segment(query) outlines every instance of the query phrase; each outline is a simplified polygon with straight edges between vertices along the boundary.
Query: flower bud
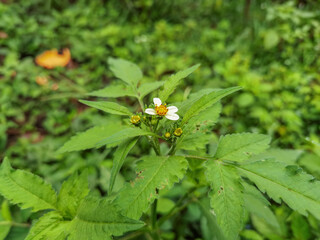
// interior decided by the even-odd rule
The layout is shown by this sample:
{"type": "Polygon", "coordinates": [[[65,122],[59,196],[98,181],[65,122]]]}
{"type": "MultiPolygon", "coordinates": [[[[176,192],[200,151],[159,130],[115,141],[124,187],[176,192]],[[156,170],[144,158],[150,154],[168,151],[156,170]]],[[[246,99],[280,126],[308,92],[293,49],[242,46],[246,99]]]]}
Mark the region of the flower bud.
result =
{"type": "Polygon", "coordinates": [[[176,128],[173,134],[178,137],[180,137],[181,136],[183,132],[181,128],[176,128]]]}
{"type": "Polygon", "coordinates": [[[165,138],[169,139],[171,136],[170,132],[166,132],[164,135],[165,138]]]}
{"type": "Polygon", "coordinates": [[[139,115],[133,115],[130,120],[131,123],[135,125],[138,125],[139,124],[141,119],[139,115]]]}

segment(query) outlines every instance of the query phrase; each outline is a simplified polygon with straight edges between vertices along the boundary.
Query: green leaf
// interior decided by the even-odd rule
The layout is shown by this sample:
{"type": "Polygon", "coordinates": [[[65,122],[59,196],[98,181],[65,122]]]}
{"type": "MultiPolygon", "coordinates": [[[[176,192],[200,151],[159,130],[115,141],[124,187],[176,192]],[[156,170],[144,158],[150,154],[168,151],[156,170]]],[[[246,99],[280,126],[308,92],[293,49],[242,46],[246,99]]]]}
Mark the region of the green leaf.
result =
{"type": "Polygon", "coordinates": [[[207,179],[211,186],[212,190],[210,193],[211,203],[212,208],[213,208],[217,218],[217,221],[225,236],[227,240],[237,239],[238,234],[241,229],[244,216],[243,200],[242,187],[239,182],[240,178],[235,168],[231,166],[223,165],[223,163],[219,161],[211,161],[206,162],[206,175],[207,179]]]}
{"type": "Polygon", "coordinates": [[[78,101],[89,106],[103,111],[109,113],[119,115],[126,115],[131,116],[132,114],[127,108],[123,106],[113,102],[99,101],[92,101],[80,100],[78,101]]]}
{"type": "Polygon", "coordinates": [[[0,218],[0,240],[5,240],[10,231],[12,224],[10,221],[2,221],[1,216],[0,218]]]}
{"type": "Polygon", "coordinates": [[[266,49],[270,49],[274,47],[278,44],[280,39],[278,33],[276,31],[272,30],[268,30],[265,34],[264,39],[264,46],[266,49]]]}
{"type": "Polygon", "coordinates": [[[127,184],[119,193],[115,203],[116,204],[123,209],[123,214],[131,218],[139,219],[143,212],[147,210],[149,206],[158,196],[157,189],[170,188],[183,177],[186,172],[188,165],[186,159],[180,156],[146,156],[138,163],[137,167],[138,177],[132,182],[127,184]]]}
{"type": "Polygon", "coordinates": [[[241,184],[243,185],[245,190],[244,193],[244,205],[247,210],[252,214],[254,214],[261,218],[265,220],[265,221],[273,230],[273,231],[279,235],[281,235],[281,228],[276,217],[269,207],[270,203],[268,201],[261,193],[257,188],[244,182],[241,184]]]}
{"type": "Polygon", "coordinates": [[[66,237],[68,233],[68,229],[70,226],[70,222],[68,221],[64,221],[62,216],[56,211],[52,211],[52,212],[47,213],[44,215],[33,224],[31,229],[26,239],[27,240],[38,240],[49,239],[64,240],[66,237]]]}
{"type": "Polygon", "coordinates": [[[268,149],[268,150],[260,154],[254,156],[250,158],[250,161],[255,161],[265,159],[273,158],[280,162],[287,163],[285,164],[292,165],[297,163],[297,160],[302,153],[302,151],[300,150],[287,149],[283,149],[271,148],[273,149],[268,149]]]}
{"type": "Polygon", "coordinates": [[[101,97],[115,98],[129,96],[135,97],[136,95],[132,88],[132,87],[122,84],[118,84],[114,85],[111,85],[99,90],[86,94],[90,96],[101,97]]]}
{"type": "Polygon", "coordinates": [[[51,185],[44,182],[44,180],[38,176],[32,174],[28,172],[20,170],[13,170],[10,165],[9,161],[5,158],[1,166],[0,173],[0,193],[11,202],[15,204],[19,204],[22,209],[28,208],[32,208],[32,211],[36,212],[37,211],[47,209],[56,209],[57,196],[51,185]]]}
{"type": "Polygon", "coordinates": [[[237,166],[237,167],[242,175],[248,178],[257,185],[260,190],[264,193],[266,192],[274,201],[280,203],[281,199],[288,204],[289,207],[304,215],[311,213],[318,219],[320,219],[320,182],[316,180],[311,176],[302,171],[302,169],[295,166],[287,166],[286,164],[272,160],[267,161],[263,160],[237,166]]]}
{"type": "Polygon", "coordinates": [[[163,86],[164,82],[165,81],[156,81],[158,82],[153,82],[141,84],[142,85],[138,88],[138,92],[140,96],[140,99],[143,99],[145,96],[154,91],[160,87],[163,86]]]}
{"type": "Polygon", "coordinates": [[[143,75],[139,67],[133,63],[123,59],[119,59],[109,58],[108,61],[109,66],[110,64],[110,69],[114,74],[117,78],[121,79],[129,85],[135,88],[138,82],[142,79],[143,75]]]}
{"type": "Polygon", "coordinates": [[[192,117],[196,116],[201,112],[212,106],[212,105],[216,103],[221,99],[226,96],[241,89],[241,87],[234,87],[225,89],[218,90],[214,90],[210,93],[207,94],[203,96],[192,104],[187,111],[184,116],[182,120],[181,125],[183,125],[189,121],[192,117]]]}
{"type": "Polygon", "coordinates": [[[119,145],[114,155],[113,161],[113,165],[111,170],[111,174],[109,186],[109,194],[111,194],[116,178],[124,162],[127,155],[136,143],[137,143],[138,139],[139,138],[134,138],[125,141],[119,145]]]}
{"type": "Polygon", "coordinates": [[[307,240],[311,239],[312,236],[308,222],[304,217],[299,214],[295,212],[294,212],[291,217],[292,218],[291,225],[292,232],[296,239],[303,240],[307,240]]]}
{"type": "Polygon", "coordinates": [[[139,128],[132,128],[130,127],[117,132],[110,136],[97,143],[97,147],[104,145],[113,144],[119,144],[120,142],[133,137],[149,135],[150,136],[156,136],[156,134],[152,132],[146,131],[139,128]]]}
{"type": "Polygon", "coordinates": [[[58,200],[57,204],[59,209],[63,215],[70,218],[75,216],[80,203],[89,192],[88,180],[87,171],[84,171],[79,177],[78,173],[74,173],[68,180],[63,183],[60,191],[58,196],[58,200]]]}
{"type": "Polygon", "coordinates": [[[234,161],[241,162],[247,159],[253,154],[257,154],[267,149],[269,145],[271,139],[269,136],[260,134],[252,133],[244,133],[240,134],[233,134],[229,135],[221,136],[219,141],[217,150],[214,156],[216,159],[220,159],[234,161]]]}
{"type": "Polygon", "coordinates": [[[168,98],[174,91],[179,84],[180,84],[180,80],[185,78],[197,69],[200,65],[200,63],[189,68],[172,75],[165,81],[163,89],[159,94],[159,98],[163,101],[161,102],[165,102],[168,98]]]}
{"type": "MultiPolygon", "coordinates": [[[[121,126],[121,122],[119,121],[115,121],[102,126],[96,126],[84,132],[79,133],[75,136],[74,136],[59,149],[58,152],[59,153],[75,151],[83,150],[98,147],[97,144],[107,137],[110,136],[124,128],[124,126],[121,126]]],[[[101,144],[98,146],[102,146],[101,144]]]]}
{"type": "Polygon", "coordinates": [[[122,235],[125,232],[135,230],[140,228],[144,226],[143,222],[135,220],[122,216],[119,212],[117,208],[106,199],[100,199],[91,197],[87,197],[82,203],[79,208],[78,213],[75,219],[73,219],[71,224],[69,240],[105,239],[111,239],[111,235],[118,236],[122,235]]]}
{"type": "Polygon", "coordinates": [[[196,140],[190,140],[193,139],[193,134],[197,134],[198,129],[204,126],[207,127],[211,127],[218,121],[221,110],[221,106],[220,101],[209,108],[204,112],[199,113],[199,114],[191,119],[188,123],[184,125],[183,129],[183,133],[181,137],[177,140],[176,147],[176,149],[185,149],[190,150],[190,148],[186,148],[186,144],[189,145],[188,142],[197,140],[198,139],[194,138],[196,140]]]}

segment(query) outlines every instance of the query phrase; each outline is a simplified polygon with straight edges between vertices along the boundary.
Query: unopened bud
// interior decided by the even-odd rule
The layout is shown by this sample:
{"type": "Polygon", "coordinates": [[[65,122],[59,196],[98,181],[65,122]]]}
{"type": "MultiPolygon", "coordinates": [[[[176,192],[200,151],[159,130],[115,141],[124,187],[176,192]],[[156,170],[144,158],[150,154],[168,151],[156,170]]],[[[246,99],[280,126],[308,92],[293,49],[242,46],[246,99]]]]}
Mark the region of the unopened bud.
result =
{"type": "Polygon", "coordinates": [[[139,115],[133,115],[130,120],[131,123],[135,125],[138,125],[139,124],[141,119],[139,115]]]}
{"type": "Polygon", "coordinates": [[[181,128],[176,128],[173,134],[178,137],[180,137],[181,136],[183,132],[181,128]]]}
{"type": "Polygon", "coordinates": [[[171,136],[170,132],[166,132],[164,135],[165,138],[169,139],[171,136]]]}

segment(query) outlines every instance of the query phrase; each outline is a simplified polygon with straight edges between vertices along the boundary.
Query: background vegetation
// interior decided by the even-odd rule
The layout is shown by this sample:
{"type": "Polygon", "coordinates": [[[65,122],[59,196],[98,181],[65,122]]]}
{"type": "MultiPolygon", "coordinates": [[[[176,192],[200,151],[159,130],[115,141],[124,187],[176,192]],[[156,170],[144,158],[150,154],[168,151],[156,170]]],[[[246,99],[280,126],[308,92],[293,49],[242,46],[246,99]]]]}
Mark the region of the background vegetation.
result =
{"type": "MultiPolygon", "coordinates": [[[[164,79],[172,73],[200,62],[201,68],[185,80],[184,85],[169,101],[176,102],[186,99],[192,92],[206,88],[222,88],[240,85],[244,90],[223,101],[223,115],[216,129],[217,134],[248,131],[268,134],[273,137],[272,147],[288,148],[295,162],[320,179],[320,73],[320,1],[255,1],[189,0],[85,1],[41,0],[15,1],[6,0],[0,2],[0,157],[9,156],[14,167],[29,170],[41,176],[58,188],[62,182],[75,171],[89,168],[90,188],[102,196],[107,190],[113,151],[101,149],[57,155],[56,150],[73,135],[94,125],[119,121],[84,106],[76,100],[93,91],[112,83],[112,74],[108,69],[108,57],[123,58],[136,63],[143,69],[146,81],[164,79]],[[70,48],[72,60],[66,68],[45,69],[35,64],[34,58],[44,50],[70,48]],[[47,78],[46,84],[39,84],[37,77],[47,78]]],[[[312,216],[304,217],[282,205],[274,203],[271,208],[275,211],[276,224],[271,226],[257,213],[252,213],[245,224],[245,229],[240,236],[244,239],[320,239],[320,225],[312,216]]],[[[167,225],[168,234],[167,239],[206,239],[207,230],[203,223],[204,219],[199,206],[190,204],[173,223],[167,225]]],[[[0,239],[24,239],[34,215],[2,201],[1,219],[12,222],[13,226],[7,236],[2,237],[0,224],[0,239]]],[[[144,150],[143,144],[135,148],[123,172],[123,181],[131,178],[133,173],[129,165],[138,158],[144,150]]],[[[175,194],[184,191],[184,186],[177,185],[172,192],[172,198],[163,202],[162,211],[166,212],[174,202],[175,194]]],[[[123,98],[131,107],[139,104],[123,98]]]]}

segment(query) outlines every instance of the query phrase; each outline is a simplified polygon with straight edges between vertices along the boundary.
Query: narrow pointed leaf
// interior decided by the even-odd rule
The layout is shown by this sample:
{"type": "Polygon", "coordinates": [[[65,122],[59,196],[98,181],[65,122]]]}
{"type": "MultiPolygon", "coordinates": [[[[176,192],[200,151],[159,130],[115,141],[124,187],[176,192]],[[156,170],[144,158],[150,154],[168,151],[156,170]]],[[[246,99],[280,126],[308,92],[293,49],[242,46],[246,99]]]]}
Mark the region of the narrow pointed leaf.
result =
{"type": "Polygon", "coordinates": [[[10,165],[9,160],[5,158],[0,170],[0,193],[12,203],[15,204],[19,204],[22,209],[31,208],[35,212],[40,210],[51,209],[56,209],[57,196],[51,185],[47,183],[41,178],[29,172],[21,170],[13,170],[10,165]]]}
{"type": "Polygon", "coordinates": [[[112,192],[115,181],[118,174],[124,162],[127,155],[137,142],[138,140],[138,138],[135,138],[124,141],[122,144],[121,143],[118,147],[114,155],[113,161],[113,165],[111,171],[110,181],[109,186],[109,194],[112,192]]]}
{"type": "Polygon", "coordinates": [[[121,130],[106,138],[96,144],[97,147],[104,145],[115,144],[119,144],[120,142],[133,137],[149,135],[150,136],[156,136],[156,134],[152,132],[146,131],[139,128],[126,128],[122,130],[121,130]]]}
{"type": "Polygon", "coordinates": [[[213,160],[207,162],[206,167],[206,175],[207,179],[211,186],[212,190],[210,193],[211,205],[216,215],[217,221],[224,234],[225,238],[229,240],[237,239],[239,232],[241,229],[244,216],[242,186],[239,182],[240,178],[235,168],[231,166],[222,165],[224,164],[219,161],[211,161],[213,160]]]}
{"type": "Polygon", "coordinates": [[[132,87],[129,86],[124,84],[117,84],[115,85],[111,85],[104,88],[100,90],[95,91],[87,94],[87,95],[92,96],[98,97],[115,98],[128,96],[132,96],[132,97],[136,96],[135,92],[133,91],[132,87]]]}
{"type": "Polygon", "coordinates": [[[77,174],[79,173],[74,173],[70,178],[63,183],[60,192],[59,191],[57,206],[58,204],[58,209],[62,212],[63,216],[66,216],[70,218],[75,216],[80,203],[89,192],[88,179],[87,175],[87,171],[85,171],[80,175],[77,174]]]}
{"type": "Polygon", "coordinates": [[[181,125],[183,125],[189,121],[192,117],[196,116],[201,112],[212,106],[212,105],[216,103],[224,97],[228,95],[241,89],[241,87],[234,87],[225,89],[218,90],[214,90],[210,93],[206,94],[192,104],[186,112],[182,120],[181,125]]]}
{"type": "Polygon", "coordinates": [[[159,94],[159,98],[164,102],[168,99],[169,96],[173,93],[176,88],[180,83],[180,80],[185,78],[197,69],[200,65],[200,63],[189,68],[172,75],[166,80],[164,84],[163,89],[159,94]]]}
{"type": "Polygon", "coordinates": [[[160,81],[156,82],[153,82],[141,84],[142,85],[138,88],[138,92],[139,94],[141,99],[150,93],[154,91],[160,87],[163,86],[164,82],[165,81],[160,81]]]}
{"type": "Polygon", "coordinates": [[[139,162],[137,167],[138,177],[131,183],[126,185],[119,193],[118,197],[115,201],[115,204],[122,208],[122,213],[130,218],[139,219],[143,212],[147,210],[149,206],[158,196],[157,189],[170,188],[183,177],[186,172],[188,165],[188,163],[186,159],[180,156],[149,156],[143,158],[141,162],[139,162]]]}
{"type": "Polygon", "coordinates": [[[239,134],[234,134],[222,136],[220,137],[217,150],[214,156],[216,159],[220,159],[240,162],[246,160],[254,154],[258,154],[264,151],[268,148],[271,139],[269,136],[260,134],[252,133],[243,133],[239,134]]]}
{"type": "Polygon", "coordinates": [[[111,239],[111,236],[119,236],[126,232],[138,229],[144,226],[143,222],[131,219],[127,217],[122,216],[119,212],[117,208],[106,199],[100,199],[91,197],[87,197],[82,203],[78,211],[76,218],[72,220],[72,224],[70,229],[70,233],[69,240],[76,240],[99,239],[111,239]]]}
{"type": "Polygon", "coordinates": [[[236,167],[240,170],[240,174],[248,178],[257,185],[260,190],[264,193],[266,192],[274,201],[280,203],[281,199],[288,204],[289,207],[304,215],[313,214],[318,219],[320,219],[320,181],[315,180],[312,176],[302,171],[302,169],[294,165],[287,166],[286,164],[272,160],[265,160],[244,164],[236,167]]]}
{"type": "Polygon", "coordinates": [[[126,60],[122,59],[118,59],[110,58],[108,60],[108,64],[110,65],[110,69],[114,74],[116,77],[122,80],[129,85],[133,87],[135,87],[140,80],[141,80],[143,76],[142,72],[139,67],[135,64],[126,60]]]}
{"type": "Polygon", "coordinates": [[[111,114],[120,115],[126,115],[131,116],[132,114],[127,108],[123,106],[113,102],[99,101],[92,101],[80,100],[80,102],[86,105],[103,111],[111,114]]]}
{"type": "MultiPolygon", "coordinates": [[[[112,135],[117,132],[125,128],[124,127],[123,125],[122,127],[120,121],[114,121],[102,126],[96,126],[87,130],[87,131],[79,133],[71,138],[71,139],[62,146],[58,151],[59,153],[75,151],[83,150],[98,147],[97,144],[107,137],[112,135]]],[[[98,146],[102,146],[101,144],[98,146]]],[[[112,144],[111,146],[108,147],[112,147],[112,144]]]]}

